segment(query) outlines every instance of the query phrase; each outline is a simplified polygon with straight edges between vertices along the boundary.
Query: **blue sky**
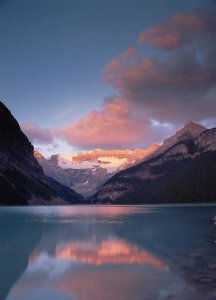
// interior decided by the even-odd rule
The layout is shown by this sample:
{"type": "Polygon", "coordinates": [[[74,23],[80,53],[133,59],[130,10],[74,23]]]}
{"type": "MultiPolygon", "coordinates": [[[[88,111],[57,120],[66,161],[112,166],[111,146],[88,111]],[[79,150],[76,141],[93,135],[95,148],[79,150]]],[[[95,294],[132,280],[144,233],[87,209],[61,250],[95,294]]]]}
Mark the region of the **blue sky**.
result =
{"type": "MultiPolygon", "coordinates": [[[[143,0],[92,0],[62,1],[6,0],[0,2],[0,60],[1,74],[0,83],[1,99],[10,109],[21,124],[33,124],[45,128],[63,127],[72,123],[94,110],[101,110],[104,104],[104,99],[120,93],[118,89],[106,82],[101,74],[106,65],[114,58],[130,47],[138,47],[138,34],[178,13],[189,13],[194,11],[199,7],[205,7],[209,5],[214,5],[214,1],[194,0],[186,1],[166,0],[162,1],[156,0],[147,1],[143,0]]],[[[142,56],[162,55],[158,50],[146,44],[140,51],[142,56]]],[[[65,146],[65,142],[58,150],[62,151],[65,146]]],[[[71,150],[74,145],[70,144],[71,150]]]]}

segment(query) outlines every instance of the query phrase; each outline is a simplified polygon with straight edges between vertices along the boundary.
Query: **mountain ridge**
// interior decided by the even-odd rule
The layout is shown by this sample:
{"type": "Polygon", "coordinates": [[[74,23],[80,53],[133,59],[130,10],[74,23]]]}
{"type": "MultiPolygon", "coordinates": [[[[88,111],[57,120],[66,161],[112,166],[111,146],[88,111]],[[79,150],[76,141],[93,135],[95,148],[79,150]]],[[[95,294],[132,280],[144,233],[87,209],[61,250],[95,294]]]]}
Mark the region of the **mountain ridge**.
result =
{"type": "Polygon", "coordinates": [[[0,103],[0,204],[9,205],[20,204],[25,205],[30,203],[35,205],[42,204],[64,204],[75,203],[81,199],[81,196],[57,182],[52,180],[44,175],[44,173],[33,154],[34,148],[22,131],[18,123],[9,110],[1,101],[0,103]]]}
{"type": "Polygon", "coordinates": [[[186,139],[191,139],[196,137],[207,129],[207,128],[195,121],[189,121],[183,125],[180,129],[176,131],[176,133],[172,136],[164,140],[162,144],[158,149],[148,156],[142,161],[144,161],[150,158],[155,157],[160,154],[162,153],[169,148],[179,142],[186,139]]]}
{"type": "Polygon", "coordinates": [[[195,193],[197,198],[196,202],[209,201],[216,201],[216,192],[214,187],[216,182],[216,178],[213,166],[216,160],[216,128],[203,130],[199,135],[192,139],[188,138],[180,140],[169,148],[155,155],[155,153],[142,162],[123,171],[122,171],[110,178],[94,196],[92,201],[101,203],[105,202],[118,203],[163,203],[190,202],[190,198],[194,198],[192,190],[196,190],[201,193],[195,193]],[[191,188],[188,187],[188,194],[185,191],[190,182],[191,188]],[[192,174],[189,178],[187,174],[192,174]],[[209,195],[209,199],[205,198],[209,195]],[[208,190],[206,191],[208,185],[208,190]]]}
{"type": "Polygon", "coordinates": [[[115,173],[133,164],[138,159],[153,152],[158,148],[156,143],[145,149],[125,150],[121,150],[117,149],[109,150],[95,149],[87,151],[83,151],[73,155],[71,161],[66,159],[59,154],[52,155],[48,160],[39,152],[35,151],[34,155],[40,165],[43,169],[46,175],[51,177],[63,184],[87,197],[94,194],[103,183],[107,180],[115,173]]]}

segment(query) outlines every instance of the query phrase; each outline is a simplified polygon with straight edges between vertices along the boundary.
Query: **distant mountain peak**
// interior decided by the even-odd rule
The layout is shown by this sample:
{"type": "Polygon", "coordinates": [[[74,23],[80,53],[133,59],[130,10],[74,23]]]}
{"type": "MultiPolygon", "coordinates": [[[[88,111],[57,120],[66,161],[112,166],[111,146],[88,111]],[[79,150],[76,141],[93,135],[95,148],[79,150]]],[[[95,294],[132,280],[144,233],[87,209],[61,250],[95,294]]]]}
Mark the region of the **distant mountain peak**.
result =
{"type": "Polygon", "coordinates": [[[195,121],[188,121],[185,125],[176,132],[176,134],[169,138],[165,140],[164,141],[162,146],[167,147],[165,148],[170,147],[177,143],[182,141],[183,140],[191,139],[196,137],[206,130],[207,128],[195,121]]]}
{"type": "Polygon", "coordinates": [[[177,131],[174,135],[164,140],[161,146],[155,151],[147,157],[144,160],[144,161],[150,158],[157,157],[155,156],[160,155],[168,149],[178,143],[182,141],[196,138],[198,136],[207,129],[207,128],[197,122],[193,120],[186,122],[184,126],[178,130],[177,131]]]}
{"type": "Polygon", "coordinates": [[[132,150],[126,149],[93,149],[75,153],[74,152],[72,158],[66,158],[61,154],[57,154],[53,155],[49,158],[45,158],[39,153],[35,151],[35,157],[43,168],[45,175],[52,177],[63,184],[86,196],[91,195],[97,191],[98,187],[102,185],[105,181],[118,171],[130,166],[142,158],[147,156],[156,150],[160,145],[154,144],[145,149],[141,148],[132,150]]]}
{"type": "Polygon", "coordinates": [[[193,120],[191,121],[189,121],[186,123],[185,124],[179,131],[194,131],[199,133],[197,134],[199,134],[206,130],[207,128],[202,125],[199,123],[193,120]]]}
{"type": "Polygon", "coordinates": [[[189,122],[172,137],[166,140],[154,155],[142,162],[116,174],[106,182],[102,186],[93,197],[92,201],[99,203],[132,204],[141,203],[145,204],[162,203],[182,203],[215,202],[216,196],[215,183],[216,143],[216,128],[208,129],[201,125],[194,122],[189,122]],[[192,139],[188,137],[195,135],[192,139]]]}

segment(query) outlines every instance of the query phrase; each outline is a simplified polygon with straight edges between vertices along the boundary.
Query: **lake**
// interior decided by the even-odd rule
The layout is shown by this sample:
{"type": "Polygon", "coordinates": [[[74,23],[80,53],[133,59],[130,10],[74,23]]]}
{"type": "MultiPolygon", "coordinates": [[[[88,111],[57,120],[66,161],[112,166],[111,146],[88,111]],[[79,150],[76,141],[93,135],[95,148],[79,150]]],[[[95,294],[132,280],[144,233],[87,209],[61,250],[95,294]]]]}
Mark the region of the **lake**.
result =
{"type": "Polygon", "coordinates": [[[216,213],[216,206],[210,205],[203,205],[171,206],[81,206],[59,207],[0,207],[0,299],[15,300],[137,300],[174,299],[183,300],[192,299],[197,300],[216,299],[216,227],[210,220],[216,213]]]}

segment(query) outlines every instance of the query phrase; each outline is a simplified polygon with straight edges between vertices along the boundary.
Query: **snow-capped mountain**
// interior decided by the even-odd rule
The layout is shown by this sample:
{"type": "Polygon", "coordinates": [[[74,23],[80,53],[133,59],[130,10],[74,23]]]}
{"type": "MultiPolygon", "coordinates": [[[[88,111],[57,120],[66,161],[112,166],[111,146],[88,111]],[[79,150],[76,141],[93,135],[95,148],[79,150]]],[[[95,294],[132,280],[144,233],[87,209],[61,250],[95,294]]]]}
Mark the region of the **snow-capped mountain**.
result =
{"type": "Polygon", "coordinates": [[[53,155],[48,159],[47,159],[37,152],[35,152],[35,157],[43,169],[44,173],[48,176],[53,178],[59,182],[77,191],[79,190],[81,194],[87,196],[97,191],[101,184],[105,182],[110,176],[107,172],[107,170],[100,167],[96,165],[90,164],[88,162],[84,162],[79,164],[71,162],[64,158],[59,155],[53,155]]]}
{"type": "Polygon", "coordinates": [[[128,150],[130,149],[122,150],[115,150],[117,149],[110,150],[106,150],[98,149],[80,152],[76,154],[72,157],[72,161],[73,165],[77,168],[81,168],[85,167],[90,168],[97,166],[106,169],[108,173],[113,173],[125,168],[129,166],[139,160],[149,155],[158,149],[159,145],[154,144],[149,147],[145,149],[140,149],[128,150]]]}
{"type": "Polygon", "coordinates": [[[155,144],[146,149],[124,150],[104,150],[98,149],[80,152],[72,156],[71,160],[65,158],[59,154],[53,155],[47,159],[39,152],[35,152],[35,157],[43,169],[45,174],[53,178],[63,184],[86,196],[93,195],[103,183],[115,173],[130,166],[138,160],[154,152],[159,146],[155,144]]]}

